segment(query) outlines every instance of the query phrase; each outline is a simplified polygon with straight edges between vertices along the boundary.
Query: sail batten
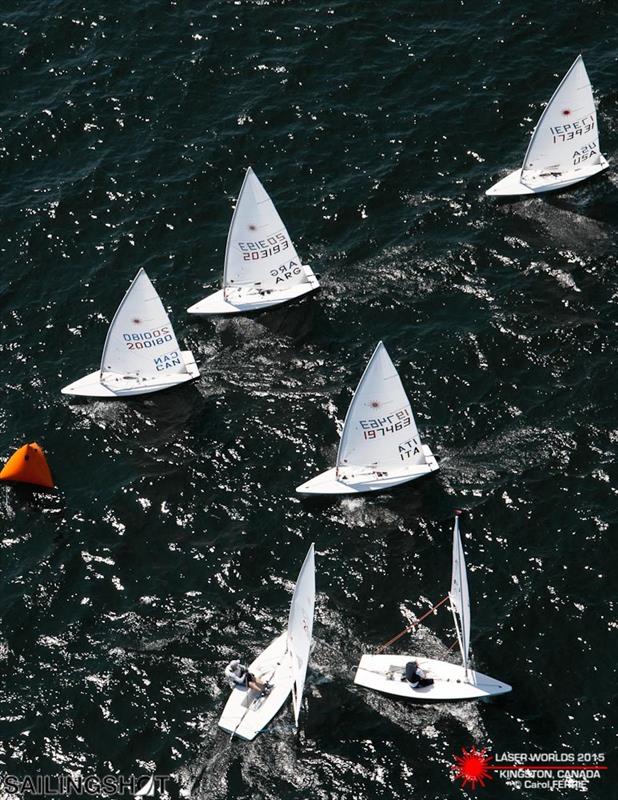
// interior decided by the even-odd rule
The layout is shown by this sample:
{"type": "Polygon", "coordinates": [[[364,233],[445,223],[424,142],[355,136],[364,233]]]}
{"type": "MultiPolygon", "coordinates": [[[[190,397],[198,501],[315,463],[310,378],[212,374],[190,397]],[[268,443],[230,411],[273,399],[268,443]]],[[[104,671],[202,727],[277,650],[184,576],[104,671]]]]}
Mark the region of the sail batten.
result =
{"type": "Polygon", "coordinates": [[[382,342],[379,342],[362,376],[346,415],[337,456],[337,468],[352,466],[390,470],[417,464],[425,464],[426,460],[411,407],[400,378],[382,342]]]}
{"type": "Polygon", "coordinates": [[[271,291],[287,289],[299,284],[309,282],[307,271],[303,266],[289,234],[271,199],[250,166],[246,172],[231,222],[226,246],[223,281],[223,289],[254,286],[257,291],[271,291]]]}
{"type": "Polygon", "coordinates": [[[315,601],[315,560],[314,547],[312,543],[302,566],[295,587],[290,608],[287,635],[287,647],[292,666],[293,680],[292,695],[295,723],[297,728],[302,700],[311,644],[315,601]]]}

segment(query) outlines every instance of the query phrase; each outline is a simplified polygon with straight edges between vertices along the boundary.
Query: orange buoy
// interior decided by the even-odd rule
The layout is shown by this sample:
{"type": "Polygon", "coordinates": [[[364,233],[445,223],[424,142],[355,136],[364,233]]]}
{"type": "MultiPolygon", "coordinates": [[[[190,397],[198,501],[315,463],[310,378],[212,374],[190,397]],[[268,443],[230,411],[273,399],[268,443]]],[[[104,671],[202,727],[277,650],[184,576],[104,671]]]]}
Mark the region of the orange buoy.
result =
{"type": "Polygon", "coordinates": [[[54,484],[50,470],[42,450],[38,444],[33,442],[25,445],[18,449],[9,459],[0,472],[0,480],[28,483],[47,488],[54,488],[54,484]]]}

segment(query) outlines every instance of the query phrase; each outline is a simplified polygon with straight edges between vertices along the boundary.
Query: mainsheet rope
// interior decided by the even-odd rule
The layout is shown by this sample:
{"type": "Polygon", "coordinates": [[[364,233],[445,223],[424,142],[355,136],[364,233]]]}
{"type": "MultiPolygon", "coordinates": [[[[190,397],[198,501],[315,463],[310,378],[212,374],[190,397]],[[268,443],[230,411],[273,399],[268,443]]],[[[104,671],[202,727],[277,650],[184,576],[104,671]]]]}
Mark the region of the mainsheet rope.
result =
{"type": "Polygon", "coordinates": [[[413,622],[392,638],[380,646],[377,650],[378,654],[395,642],[419,624],[426,618],[435,611],[449,599],[449,595],[447,595],[418,619],[413,622]]]}

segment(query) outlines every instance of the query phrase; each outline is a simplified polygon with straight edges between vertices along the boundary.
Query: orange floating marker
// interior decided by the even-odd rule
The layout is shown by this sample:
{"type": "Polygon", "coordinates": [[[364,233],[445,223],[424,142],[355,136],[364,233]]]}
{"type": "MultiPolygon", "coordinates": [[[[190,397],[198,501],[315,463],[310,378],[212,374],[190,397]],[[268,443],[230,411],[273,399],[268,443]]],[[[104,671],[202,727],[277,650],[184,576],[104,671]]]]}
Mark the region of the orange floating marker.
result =
{"type": "Polygon", "coordinates": [[[42,450],[38,444],[33,442],[25,445],[18,449],[9,459],[0,472],[0,480],[26,483],[48,488],[54,488],[54,484],[50,470],[42,450]]]}

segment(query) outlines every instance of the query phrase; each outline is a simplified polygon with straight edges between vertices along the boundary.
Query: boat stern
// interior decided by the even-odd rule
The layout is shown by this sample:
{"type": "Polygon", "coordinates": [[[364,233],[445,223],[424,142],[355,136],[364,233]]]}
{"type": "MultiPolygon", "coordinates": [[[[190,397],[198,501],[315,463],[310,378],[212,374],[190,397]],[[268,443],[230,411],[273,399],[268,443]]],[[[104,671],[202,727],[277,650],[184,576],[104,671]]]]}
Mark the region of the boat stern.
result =
{"type": "Polygon", "coordinates": [[[185,367],[189,376],[189,380],[197,379],[200,375],[200,371],[195,359],[191,351],[181,351],[181,356],[185,367]]]}
{"type": "Polygon", "coordinates": [[[431,473],[438,471],[440,468],[438,463],[432,451],[428,445],[422,445],[422,450],[428,467],[431,473]]]}

